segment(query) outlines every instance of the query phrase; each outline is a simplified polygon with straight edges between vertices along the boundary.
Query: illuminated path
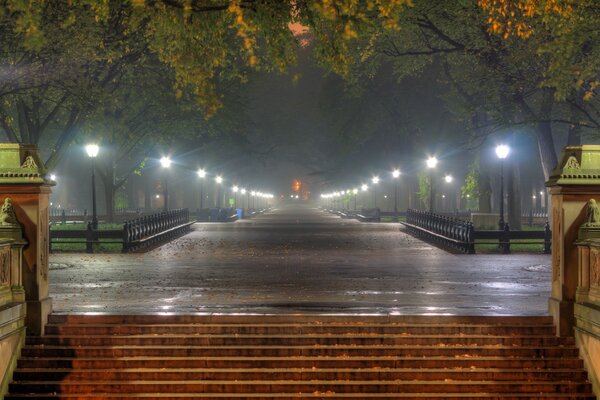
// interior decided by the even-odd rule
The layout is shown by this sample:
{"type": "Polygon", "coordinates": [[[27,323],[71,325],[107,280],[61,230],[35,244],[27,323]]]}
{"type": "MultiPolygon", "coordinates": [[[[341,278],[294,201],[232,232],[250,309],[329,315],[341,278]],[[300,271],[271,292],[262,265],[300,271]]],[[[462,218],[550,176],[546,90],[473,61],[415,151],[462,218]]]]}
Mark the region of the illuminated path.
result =
{"type": "Polygon", "coordinates": [[[193,233],[147,254],[115,255],[53,255],[51,259],[51,294],[56,312],[80,312],[141,313],[147,312],[214,313],[242,312],[247,313],[330,313],[413,314],[438,313],[487,315],[502,314],[545,314],[550,282],[550,257],[542,255],[452,255],[401,232],[398,224],[373,224],[339,219],[311,207],[284,207],[252,220],[226,224],[195,224],[193,233]]]}

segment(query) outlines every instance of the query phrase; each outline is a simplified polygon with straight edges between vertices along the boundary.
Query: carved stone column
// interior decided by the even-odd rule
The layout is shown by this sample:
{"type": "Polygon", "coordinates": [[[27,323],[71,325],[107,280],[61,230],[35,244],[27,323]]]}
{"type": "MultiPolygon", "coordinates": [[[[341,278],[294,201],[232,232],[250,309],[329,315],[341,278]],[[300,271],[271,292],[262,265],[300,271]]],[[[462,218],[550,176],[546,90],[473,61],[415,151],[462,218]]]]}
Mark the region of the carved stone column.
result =
{"type": "Polygon", "coordinates": [[[568,146],[563,150],[559,163],[546,185],[550,188],[551,197],[552,243],[552,290],[549,302],[549,311],[552,316],[557,327],[557,334],[561,336],[572,336],[575,323],[574,312],[574,306],[579,279],[577,239],[579,227],[585,222],[588,202],[591,198],[600,198],[600,145],[583,145],[581,146],[568,146]]]}
{"type": "Polygon", "coordinates": [[[37,147],[32,145],[14,144],[0,144],[0,204],[4,203],[6,198],[10,198],[16,219],[22,227],[24,238],[28,244],[23,248],[21,277],[25,295],[27,313],[26,322],[28,333],[32,335],[43,335],[48,315],[52,309],[52,303],[48,291],[49,197],[52,183],[45,179],[46,169],[41,161],[37,147]]]}

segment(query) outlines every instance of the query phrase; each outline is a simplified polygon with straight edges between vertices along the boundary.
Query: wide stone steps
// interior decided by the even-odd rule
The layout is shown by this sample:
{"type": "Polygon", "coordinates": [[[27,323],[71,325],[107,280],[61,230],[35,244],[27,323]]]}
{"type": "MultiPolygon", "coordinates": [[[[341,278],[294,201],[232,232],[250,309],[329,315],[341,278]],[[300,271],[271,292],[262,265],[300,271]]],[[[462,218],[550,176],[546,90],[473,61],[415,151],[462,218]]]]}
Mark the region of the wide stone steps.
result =
{"type": "Polygon", "coordinates": [[[187,347],[177,346],[94,346],[50,346],[41,345],[24,347],[21,354],[26,357],[36,357],[43,351],[44,356],[59,357],[124,357],[147,356],[159,357],[166,356],[184,357],[215,356],[269,357],[280,356],[290,357],[295,356],[318,356],[341,357],[372,356],[387,357],[391,356],[400,357],[425,357],[436,356],[455,357],[468,354],[474,357],[487,357],[491,356],[500,357],[577,357],[578,353],[577,348],[559,347],[542,347],[496,346],[475,346],[471,345],[459,346],[436,345],[432,346],[388,346],[342,345],[324,346],[320,345],[308,346],[191,346],[187,347]]]}
{"type": "Polygon", "coordinates": [[[30,398],[43,399],[116,399],[140,398],[173,399],[196,398],[210,399],[361,398],[444,399],[594,399],[572,338],[557,338],[552,335],[554,329],[548,317],[467,317],[251,316],[170,315],[166,316],[52,315],[44,337],[27,339],[6,399],[30,398]]]}
{"type": "Polygon", "coordinates": [[[29,339],[29,345],[60,346],[155,346],[159,345],[172,346],[230,346],[234,345],[257,346],[307,346],[321,345],[325,346],[340,345],[359,345],[363,346],[376,345],[395,346],[399,345],[410,346],[428,346],[444,344],[449,346],[460,345],[474,345],[483,346],[490,345],[547,347],[552,346],[573,346],[575,343],[573,338],[564,339],[553,336],[524,336],[460,335],[455,336],[439,335],[408,335],[372,334],[346,334],[341,336],[325,335],[248,335],[244,334],[232,335],[178,335],[154,334],[154,336],[144,335],[126,335],[117,337],[105,335],[85,336],[64,335],[51,335],[29,339]]]}
{"type": "Polygon", "coordinates": [[[184,325],[180,324],[143,325],[145,324],[93,325],[80,324],[74,325],[62,325],[50,324],[46,326],[46,334],[51,335],[120,335],[175,334],[192,335],[197,334],[220,335],[242,334],[247,335],[279,335],[283,334],[308,335],[326,334],[331,335],[361,334],[418,335],[455,335],[459,334],[470,335],[513,335],[517,328],[520,336],[535,336],[542,335],[546,336],[554,334],[554,327],[546,325],[504,325],[500,326],[480,325],[458,325],[430,324],[426,325],[402,324],[387,325],[383,324],[362,324],[354,326],[339,324],[298,325],[300,324],[248,325],[233,324],[221,325],[213,324],[209,325],[195,324],[184,325]]]}
{"type": "Polygon", "coordinates": [[[123,400],[135,398],[170,400],[177,400],[193,398],[199,398],[207,400],[215,400],[230,399],[243,400],[300,399],[336,399],[340,400],[371,399],[412,399],[417,400],[432,399],[436,400],[447,399],[476,400],[584,400],[596,399],[585,394],[551,393],[528,394],[524,393],[504,393],[500,394],[476,393],[468,394],[458,393],[339,393],[314,391],[310,393],[238,393],[234,394],[222,393],[112,393],[92,394],[94,393],[78,394],[59,393],[43,395],[34,393],[30,394],[26,393],[10,396],[10,398],[18,399],[25,398],[41,400],[63,399],[100,400],[109,399],[114,400],[118,399],[123,400]]]}
{"type": "Polygon", "coordinates": [[[19,385],[15,385],[11,393],[29,392],[45,393],[154,393],[158,392],[177,393],[264,393],[268,392],[283,393],[314,393],[316,387],[320,392],[349,393],[421,393],[425,390],[440,393],[511,393],[515,392],[536,394],[541,393],[573,393],[589,391],[589,385],[585,383],[568,381],[544,382],[505,381],[499,382],[480,381],[456,382],[444,381],[344,381],[314,380],[309,382],[277,380],[243,381],[228,380],[218,381],[211,380],[203,381],[169,381],[130,381],[126,382],[112,381],[97,382],[93,381],[82,381],[78,383],[45,381],[24,381],[19,385]]]}
{"type": "MultiPolygon", "coordinates": [[[[332,368],[339,367],[340,361],[338,357],[328,357],[324,356],[310,357],[293,357],[139,357],[81,358],[21,357],[17,363],[20,368],[98,369],[117,368],[272,368],[332,368]]],[[[435,368],[443,365],[445,369],[484,368],[491,368],[556,369],[566,368],[582,370],[583,366],[583,360],[576,358],[542,358],[472,357],[467,354],[456,357],[350,357],[344,356],[343,365],[348,368],[435,368]]]]}
{"type": "Polygon", "coordinates": [[[375,367],[368,369],[346,368],[262,368],[258,369],[238,368],[217,369],[213,368],[175,368],[165,369],[161,368],[111,369],[53,369],[35,368],[21,369],[13,376],[16,381],[34,381],[42,374],[48,381],[74,382],[81,381],[129,381],[144,380],[149,381],[218,380],[256,381],[261,379],[298,381],[305,380],[398,380],[425,380],[430,381],[450,380],[454,381],[463,380],[479,381],[484,380],[510,381],[527,380],[551,381],[555,382],[571,380],[585,381],[587,375],[580,369],[565,369],[543,370],[519,369],[478,369],[474,368],[456,369],[433,369],[421,368],[417,369],[379,368],[375,367]]]}

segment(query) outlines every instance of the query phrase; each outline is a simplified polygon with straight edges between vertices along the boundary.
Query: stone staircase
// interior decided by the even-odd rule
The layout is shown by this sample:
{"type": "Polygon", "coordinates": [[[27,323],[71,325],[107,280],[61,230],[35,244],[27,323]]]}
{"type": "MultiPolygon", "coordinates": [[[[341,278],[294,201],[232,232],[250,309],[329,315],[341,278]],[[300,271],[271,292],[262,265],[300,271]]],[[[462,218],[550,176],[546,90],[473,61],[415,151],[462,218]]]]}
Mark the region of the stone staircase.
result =
{"type": "Polygon", "coordinates": [[[286,398],[383,399],[595,399],[572,338],[555,338],[551,319],[546,317],[311,316],[171,315],[51,315],[46,337],[28,337],[6,399],[123,399],[140,398],[173,399],[197,398],[208,399],[282,399],[286,398]]]}

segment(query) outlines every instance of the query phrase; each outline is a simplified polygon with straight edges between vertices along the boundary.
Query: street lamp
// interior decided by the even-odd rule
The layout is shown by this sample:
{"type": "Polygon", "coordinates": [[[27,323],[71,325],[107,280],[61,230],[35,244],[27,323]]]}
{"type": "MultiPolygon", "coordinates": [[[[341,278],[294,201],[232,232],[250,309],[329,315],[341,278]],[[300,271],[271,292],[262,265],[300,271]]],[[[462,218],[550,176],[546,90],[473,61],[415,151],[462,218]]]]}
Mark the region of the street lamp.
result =
{"type": "MultiPolygon", "coordinates": [[[[375,188],[374,187],[373,194],[374,204],[374,208],[377,208],[377,192],[375,188]]],[[[377,185],[379,183],[380,179],[378,176],[374,176],[371,180],[373,184],[373,185],[377,185]]]]}
{"type": "Polygon", "coordinates": [[[217,186],[217,198],[215,204],[217,208],[220,208],[221,206],[221,188],[220,186],[223,181],[223,178],[220,176],[216,176],[215,178],[215,182],[217,186]]]}
{"type": "Polygon", "coordinates": [[[358,188],[354,188],[352,191],[354,198],[354,209],[356,212],[356,209],[357,195],[359,191],[358,188]]]}
{"type": "Polygon", "coordinates": [[[433,213],[434,209],[434,194],[433,175],[433,171],[437,165],[438,161],[436,157],[430,156],[426,161],[427,168],[430,170],[429,180],[430,190],[430,194],[429,209],[430,213],[433,213]]]}
{"type": "Polygon", "coordinates": [[[95,159],[99,152],[99,146],[95,144],[88,144],[85,148],[88,155],[92,161],[92,172],[91,176],[92,184],[92,228],[97,230],[98,226],[98,222],[96,210],[96,203],[95,180],[95,159]]]}
{"type": "MultiPolygon", "coordinates": [[[[453,182],[453,178],[451,175],[447,175],[444,177],[444,181],[448,184],[452,183],[453,182]]],[[[443,207],[444,211],[447,211],[446,203],[446,199],[445,201],[446,196],[444,195],[442,195],[443,201],[443,207]]]]}
{"type": "Polygon", "coordinates": [[[398,178],[400,177],[401,173],[399,169],[394,169],[392,172],[392,176],[394,179],[394,221],[398,223],[398,204],[397,200],[398,194],[398,178]]]}
{"type": "Polygon", "coordinates": [[[163,211],[168,211],[168,197],[169,199],[168,190],[168,180],[166,174],[166,170],[170,167],[171,163],[171,159],[169,157],[163,156],[160,160],[161,167],[165,169],[165,173],[163,177],[165,185],[163,211]]]}
{"type": "Polygon", "coordinates": [[[507,145],[501,144],[496,147],[495,151],[497,156],[500,160],[500,201],[499,220],[498,224],[500,230],[504,230],[505,223],[504,218],[504,196],[503,189],[504,191],[503,184],[503,171],[504,159],[506,159],[510,151],[510,149],[507,145]]]}
{"type": "MultiPolygon", "coordinates": [[[[249,208],[249,194],[247,190],[248,189],[242,188],[240,191],[243,197],[245,194],[246,198],[246,208],[249,208]]],[[[243,200],[242,201],[242,208],[244,208],[244,207],[243,200]]]]}
{"type": "Polygon", "coordinates": [[[239,191],[239,187],[236,185],[235,184],[232,188],[232,190],[234,194],[234,207],[237,208],[237,194],[239,191]]]}
{"type": "Polygon", "coordinates": [[[206,176],[206,172],[204,169],[200,168],[197,172],[198,177],[201,179],[200,184],[200,209],[203,209],[204,189],[203,191],[204,185],[204,179],[206,176]]]}

